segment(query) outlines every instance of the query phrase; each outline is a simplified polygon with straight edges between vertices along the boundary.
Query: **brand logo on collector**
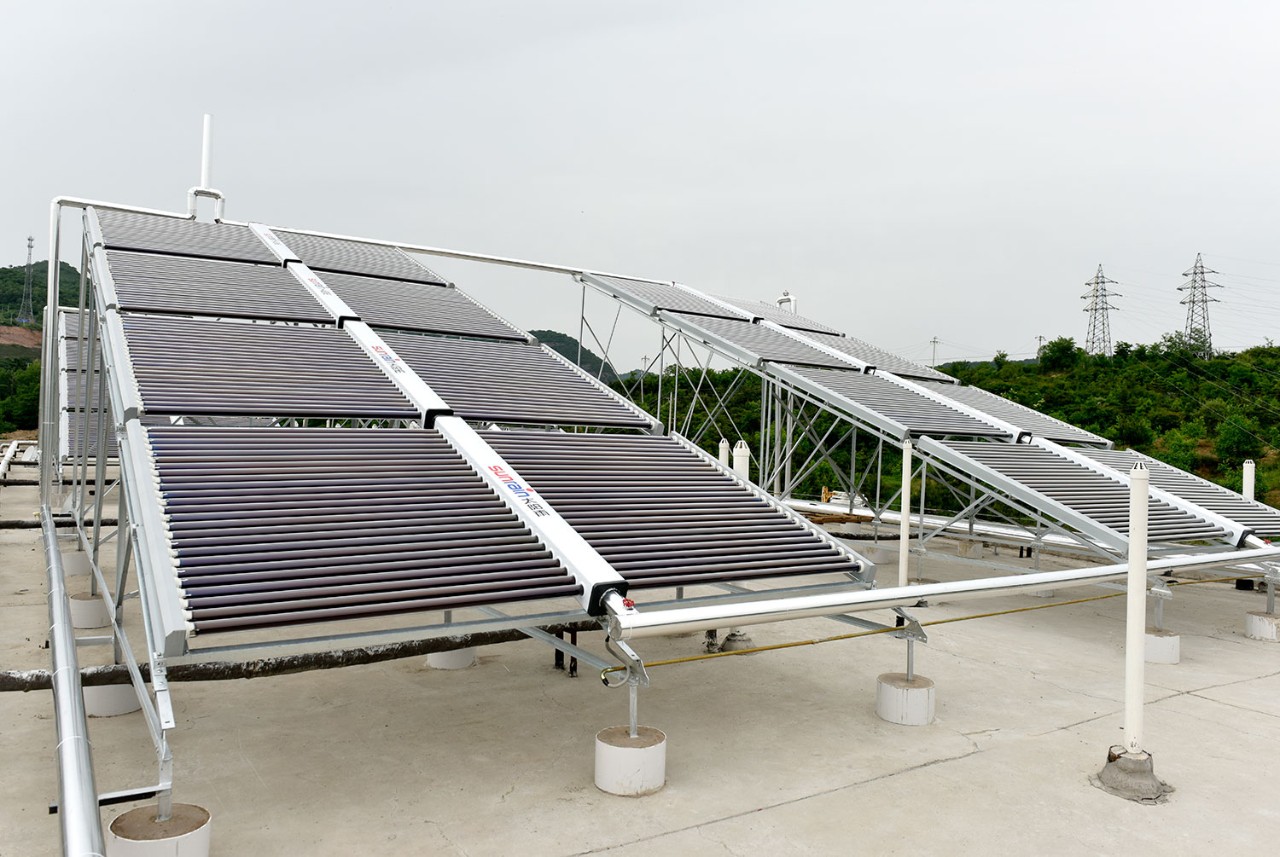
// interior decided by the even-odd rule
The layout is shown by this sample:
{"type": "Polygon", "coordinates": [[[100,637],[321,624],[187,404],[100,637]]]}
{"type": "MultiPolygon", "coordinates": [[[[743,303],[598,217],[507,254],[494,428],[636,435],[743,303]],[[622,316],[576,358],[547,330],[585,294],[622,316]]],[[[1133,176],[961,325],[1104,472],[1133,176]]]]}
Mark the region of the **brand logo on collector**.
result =
{"type": "Polygon", "coordinates": [[[519,482],[502,465],[491,465],[488,469],[517,497],[521,499],[529,510],[539,517],[549,516],[549,512],[545,506],[541,504],[535,496],[535,491],[519,482]]]}

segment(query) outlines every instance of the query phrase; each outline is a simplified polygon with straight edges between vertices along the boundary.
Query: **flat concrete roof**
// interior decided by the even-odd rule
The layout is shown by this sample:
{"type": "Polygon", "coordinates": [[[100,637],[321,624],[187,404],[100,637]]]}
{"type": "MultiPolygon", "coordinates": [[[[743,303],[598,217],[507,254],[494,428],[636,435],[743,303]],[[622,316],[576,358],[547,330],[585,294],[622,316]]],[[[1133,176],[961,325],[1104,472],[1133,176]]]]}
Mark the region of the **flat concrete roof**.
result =
{"type": "MultiPolygon", "coordinates": [[[[1224,582],[1178,588],[1165,613],[1167,627],[1182,634],[1180,665],[1147,665],[1146,747],[1154,756],[1156,773],[1177,789],[1163,806],[1138,805],[1107,794],[1088,783],[1122,733],[1124,602],[1123,597],[938,626],[915,655],[917,672],[937,682],[937,720],[927,727],[891,726],[873,713],[877,674],[903,670],[905,644],[886,635],[653,669],[639,700],[640,721],[668,733],[667,786],[652,796],[622,799],[593,786],[594,734],[627,721],[627,691],[606,689],[585,664],[575,680],[552,668],[552,650],[531,640],[481,650],[478,666],[455,672],[432,671],[422,658],[263,679],[175,684],[175,800],[203,805],[213,813],[213,854],[573,855],[1114,853],[1176,855],[1274,848],[1280,814],[1274,775],[1280,768],[1280,646],[1244,637],[1245,612],[1264,609],[1264,598],[1224,582]]],[[[57,792],[51,693],[0,693],[4,777],[0,777],[0,855],[58,854],[58,820],[46,811],[57,792]]],[[[44,562],[36,529],[0,531],[0,668],[47,668],[44,562]]],[[[154,757],[139,713],[91,721],[98,789],[104,791],[155,784],[154,757]]],[[[936,605],[916,611],[921,621],[1071,600],[1106,590],[1066,590],[1049,599],[1024,596],[936,605]]],[[[855,630],[826,619],[750,628],[757,645],[823,637],[855,630]]],[[[944,580],[981,575],[981,565],[953,563],[941,549],[916,559],[918,574],[944,580]]],[[[644,640],[637,648],[647,660],[698,654],[701,637],[644,640]]],[[[10,486],[0,490],[0,519],[32,519],[36,489],[10,486]]],[[[896,575],[892,542],[880,546],[882,584],[896,575]]],[[[104,808],[104,825],[133,804],[104,808]]],[[[102,661],[100,650],[81,649],[82,663],[102,661]]],[[[600,651],[600,635],[583,635],[583,645],[600,651]]],[[[1020,563],[1003,550],[999,563],[1020,563]]]]}

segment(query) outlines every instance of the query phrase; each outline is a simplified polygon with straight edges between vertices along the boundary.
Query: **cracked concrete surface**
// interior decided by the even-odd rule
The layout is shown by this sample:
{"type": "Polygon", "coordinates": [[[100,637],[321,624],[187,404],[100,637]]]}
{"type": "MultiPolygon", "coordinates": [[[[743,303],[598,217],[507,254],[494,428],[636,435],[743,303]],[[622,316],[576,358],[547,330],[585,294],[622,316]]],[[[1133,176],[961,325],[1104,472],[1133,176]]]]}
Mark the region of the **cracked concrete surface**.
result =
{"type": "MultiPolygon", "coordinates": [[[[1166,624],[1184,635],[1182,665],[1148,665],[1147,745],[1159,776],[1178,788],[1165,806],[1143,807],[1106,795],[1088,784],[1121,730],[1123,598],[933,627],[928,646],[917,646],[917,670],[938,684],[938,720],[922,729],[892,726],[874,717],[875,676],[903,668],[903,644],[885,636],[656,669],[640,700],[641,721],[668,732],[668,787],[653,796],[631,800],[603,794],[592,785],[594,733],[626,720],[626,693],[604,689],[587,669],[578,680],[552,669],[552,651],[533,641],[482,650],[479,666],[456,672],[433,672],[419,659],[249,681],[174,685],[176,799],[206,806],[214,814],[213,854],[561,855],[756,854],[1202,854],[1230,848],[1257,851],[1273,846],[1280,809],[1272,785],[1280,759],[1280,646],[1245,639],[1238,631],[1260,598],[1221,583],[1180,588],[1166,610],[1166,624]]],[[[0,694],[4,777],[0,779],[0,856],[44,855],[58,852],[57,820],[45,808],[56,793],[50,694],[0,694]]],[[[0,656],[6,669],[45,667],[43,569],[36,530],[0,531],[0,656]]],[[[148,742],[137,714],[91,722],[99,790],[144,785],[155,775],[148,742]]],[[[814,620],[751,629],[760,645],[840,633],[841,625],[814,620]]],[[[947,604],[917,611],[926,620],[1045,602],[1029,597],[947,604]]],[[[692,636],[645,641],[640,652],[650,659],[696,654],[702,641],[692,636]]],[[[975,574],[932,553],[920,560],[929,577],[946,580],[975,574]]],[[[104,823],[131,806],[105,808],[104,823]]],[[[583,645],[599,650],[599,638],[583,635],[583,645]]],[[[1055,597],[1066,601],[1088,591],[1063,591],[1055,597]]],[[[0,511],[16,496],[3,490],[0,511]]]]}

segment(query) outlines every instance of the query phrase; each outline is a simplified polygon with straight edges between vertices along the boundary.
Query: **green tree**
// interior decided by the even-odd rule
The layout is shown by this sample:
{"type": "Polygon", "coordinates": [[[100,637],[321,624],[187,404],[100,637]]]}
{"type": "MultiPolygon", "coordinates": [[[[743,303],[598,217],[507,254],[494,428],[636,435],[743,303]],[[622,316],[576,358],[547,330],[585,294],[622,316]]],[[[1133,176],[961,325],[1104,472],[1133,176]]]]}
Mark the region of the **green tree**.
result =
{"type": "Polygon", "coordinates": [[[1040,355],[1040,370],[1047,373],[1061,372],[1070,370],[1078,364],[1083,351],[1076,346],[1074,339],[1067,337],[1060,337],[1045,344],[1040,355]]]}

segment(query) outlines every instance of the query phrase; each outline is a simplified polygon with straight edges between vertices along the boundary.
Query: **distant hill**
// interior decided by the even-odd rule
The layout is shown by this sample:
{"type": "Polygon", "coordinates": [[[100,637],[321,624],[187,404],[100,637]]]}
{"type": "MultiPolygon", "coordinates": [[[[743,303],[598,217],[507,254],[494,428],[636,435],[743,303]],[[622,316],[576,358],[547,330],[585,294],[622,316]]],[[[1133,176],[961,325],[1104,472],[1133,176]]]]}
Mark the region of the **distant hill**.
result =
{"type": "MultiPolygon", "coordinates": [[[[13,325],[21,306],[26,273],[26,264],[0,268],[0,325],[13,325]]],[[[32,300],[36,327],[41,326],[47,291],[47,261],[33,262],[32,300]]],[[[60,273],[60,305],[77,305],[79,290],[79,271],[63,261],[60,273]]]]}
{"type": "Polygon", "coordinates": [[[578,362],[579,352],[579,343],[577,339],[569,335],[549,330],[530,330],[530,334],[572,362],[578,363],[583,369],[606,384],[613,384],[619,377],[608,364],[602,365],[602,358],[584,345],[581,349],[581,363],[578,362]]]}
{"type": "Polygon", "coordinates": [[[0,326],[0,360],[17,359],[30,361],[40,358],[41,333],[37,330],[24,326],[0,326]]]}

